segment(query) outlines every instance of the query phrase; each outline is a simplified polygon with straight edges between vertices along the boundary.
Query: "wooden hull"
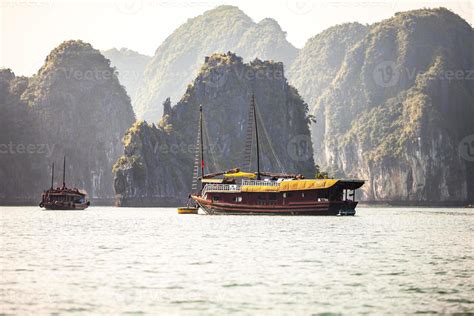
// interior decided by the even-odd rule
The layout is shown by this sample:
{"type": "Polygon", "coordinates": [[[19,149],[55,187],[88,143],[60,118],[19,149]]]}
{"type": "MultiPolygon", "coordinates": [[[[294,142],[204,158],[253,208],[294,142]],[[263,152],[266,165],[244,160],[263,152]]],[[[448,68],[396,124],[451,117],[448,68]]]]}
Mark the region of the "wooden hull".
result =
{"type": "Polygon", "coordinates": [[[216,203],[202,198],[198,196],[191,196],[202,208],[207,214],[218,215],[307,215],[311,216],[320,215],[355,215],[355,209],[358,203],[354,201],[328,201],[320,202],[316,201],[309,203],[295,203],[291,205],[251,205],[227,203],[216,203]]]}
{"type": "Polygon", "coordinates": [[[42,206],[39,207],[44,207],[45,210],[77,210],[85,210],[89,205],[88,203],[80,204],[76,204],[54,203],[46,203],[42,206]]]}

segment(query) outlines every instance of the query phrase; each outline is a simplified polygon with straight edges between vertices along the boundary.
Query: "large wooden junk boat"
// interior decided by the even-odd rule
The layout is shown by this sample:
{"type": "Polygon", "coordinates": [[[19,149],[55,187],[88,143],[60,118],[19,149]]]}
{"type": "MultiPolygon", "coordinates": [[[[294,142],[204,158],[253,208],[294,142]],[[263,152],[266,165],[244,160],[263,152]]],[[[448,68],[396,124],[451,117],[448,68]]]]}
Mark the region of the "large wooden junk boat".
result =
{"type": "Polygon", "coordinates": [[[47,210],[83,210],[87,208],[91,203],[87,200],[87,194],[83,191],[76,188],[66,188],[65,177],[66,159],[64,156],[63,169],[63,182],[62,187],[54,188],[54,162],[52,165],[51,185],[50,189],[44,191],[42,195],[42,199],[39,205],[41,208],[45,208],[47,210]]]}
{"type": "MultiPolygon", "coordinates": [[[[190,195],[191,199],[207,214],[244,214],[253,215],[257,214],[278,215],[355,215],[355,209],[358,203],[355,199],[355,191],[364,184],[364,180],[324,179],[304,179],[303,175],[260,172],[259,142],[255,100],[253,96],[252,99],[249,117],[253,117],[256,142],[257,172],[245,172],[237,169],[211,174],[204,174],[204,163],[202,139],[200,142],[201,190],[190,195]]],[[[202,107],[201,110],[200,118],[201,122],[199,134],[202,138],[202,107]]]]}

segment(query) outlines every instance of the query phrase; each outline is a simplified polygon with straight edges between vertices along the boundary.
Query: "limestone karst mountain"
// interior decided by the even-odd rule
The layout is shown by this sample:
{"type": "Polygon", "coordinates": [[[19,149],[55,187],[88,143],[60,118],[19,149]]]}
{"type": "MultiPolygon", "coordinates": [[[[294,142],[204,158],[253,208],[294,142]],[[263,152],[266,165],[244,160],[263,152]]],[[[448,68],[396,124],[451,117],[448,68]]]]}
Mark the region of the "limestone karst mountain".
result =
{"type": "MultiPolygon", "coordinates": [[[[1,71],[2,98],[6,97],[7,102],[2,103],[2,113],[9,113],[6,124],[1,124],[2,144],[15,144],[16,151],[0,156],[2,174],[14,174],[14,177],[1,177],[0,198],[7,202],[12,199],[33,200],[50,184],[50,163],[54,161],[59,163],[64,155],[68,156],[67,173],[68,185],[85,188],[93,199],[110,199],[114,198],[112,166],[123,150],[121,141],[125,132],[134,121],[134,115],[129,98],[117,78],[107,59],[89,44],[79,41],[68,41],[61,44],[50,53],[38,73],[30,78],[17,78],[8,70],[1,71]],[[28,148],[19,152],[18,146],[28,148]]],[[[60,181],[59,176],[57,180],[58,186],[60,181]]]]}
{"type": "MultiPolygon", "coordinates": [[[[199,105],[203,106],[205,121],[206,172],[221,171],[243,166],[243,151],[251,97],[254,92],[259,114],[261,137],[262,170],[281,172],[303,173],[307,176],[314,176],[314,165],[309,128],[310,121],[307,115],[308,108],[295,89],[288,84],[284,76],[282,63],[256,60],[246,63],[239,57],[232,53],[214,54],[207,58],[198,75],[188,87],[181,101],[171,107],[168,99],[164,104],[164,116],[157,125],[139,121],[127,132],[124,141],[125,147],[124,154],[114,167],[116,192],[122,196],[121,205],[175,205],[186,200],[187,196],[191,189],[199,110],[199,105]]],[[[255,161],[251,169],[255,170],[255,161]]]]}
{"type": "Polygon", "coordinates": [[[468,23],[446,8],[419,10],[397,13],[394,17],[367,27],[354,24],[338,26],[313,38],[299,54],[290,72],[291,80],[307,99],[318,122],[312,130],[316,161],[337,175],[352,176],[367,179],[369,183],[364,188],[364,199],[371,200],[434,202],[467,201],[474,199],[474,168],[472,158],[466,150],[474,146],[469,140],[474,134],[474,81],[471,77],[474,66],[474,31],[468,23]],[[314,78],[316,72],[325,82],[314,78]]]}
{"type": "Polygon", "coordinates": [[[298,90],[311,109],[325,90],[329,87],[339,71],[341,67],[347,52],[355,46],[366,34],[369,30],[369,27],[358,23],[345,23],[347,24],[338,25],[331,27],[308,40],[304,47],[300,51],[291,66],[287,71],[289,80],[298,90]]]}
{"type": "Polygon", "coordinates": [[[36,136],[38,133],[38,123],[27,104],[21,100],[21,96],[27,87],[28,83],[28,78],[24,77],[16,77],[14,73],[9,69],[0,69],[0,109],[1,113],[0,118],[0,203],[20,203],[31,202],[32,194],[32,187],[38,186],[40,174],[37,167],[39,165],[36,159],[48,154],[48,149],[38,141],[36,136]]]}
{"type": "MultiPolygon", "coordinates": [[[[138,204],[140,198],[144,204],[175,204],[188,194],[192,169],[192,148],[183,150],[181,146],[195,146],[197,105],[202,104],[209,124],[208,137],[214,149],[214,161],[207,167],[222,169],[239,166],[241,157],[231,153],[241,150],[251,92],[254,88],[263,117],[269,122],[268,133],[275,151],[288,171],[302,172],[311,177],[314,170],[312,157],[298,155],[311,147],[315,162],[333,175],[367,179],[363,199],[373,201],[391,201],[413,203],[474,202],[474,123],[474,39],[472,27],[457,15],[443,8],[402,12],[389,19],[370,25],[351,23],[334,26],[315,36],[299,51],[286,41],[285,34],[273,19],[264,19],[257,24],[236,7],[220,6],[188,21],[167,38],[151,59],[128,50],[111,50],[104,52],[118,70],[118,77],[107,59],[89,45],[80,41],[68,41],[53,50],[38,73],[30,78],[15,76],[11,70],[0,69],[0,201],[35,201],[40,191],[49,185],[50,161],[61,161],[63,153],[68,156],[68,172],[71,183],[86,188],[94,199],[112,199],[116,191],[122,195],[124,203],[138,204]],[[136,122],[129,99],[122,85],[137,98],[135,106],[150,123],[136,122]],[[314,115],[317,123],[311,124],[313,145],[308,137],[308,114],[314,115]],[[243,60],[232,54],[215,54],[201,66],[204,56],[230,50],[235,51],[243,60]],[[143,82],[126,82],[143,71],[143,82]],[[245,63],[257,57],[274,61],[245,63]],[[124,153],[121,140],[126,131],[124,153]],[[115,181],[111,170],[115,161],[115,181]]],[[[280,167],[267,143],[264,149],[264,167],[277,171],[280,167]]]]}
{"type": "Polygon", "coordinates": [[[120,83],[126,88],[127,93],[133,102],[138,89],[142,83],[143,75],[147,63],[151,60],[151,56],[144,55],[126,48],[117,49],[113,48],[101,52],[105,57],[111,61],[111,65],[117,70],[120,83]]]}
{"type": "Polygon", "coordinates": [[[144,72],[144,83],[139,90],[133,105],[138,118],[156,122],[161,118],[162,110],[161,104],[168,97],[175,101],[185,92],[186,86],[196,76],[203,58],[215,52],[222,52],[233,51],[246,60],[252,60],[257,57],[264,60],[272,60],[284,62],[285,66],[291,64],[298,50],[286,40],[286,35],[275,20],[265,18],[257,24],[237,7],[225,5],[208,11],[201,15],[191,19],[177,29],[159,46],[144,72]]]}

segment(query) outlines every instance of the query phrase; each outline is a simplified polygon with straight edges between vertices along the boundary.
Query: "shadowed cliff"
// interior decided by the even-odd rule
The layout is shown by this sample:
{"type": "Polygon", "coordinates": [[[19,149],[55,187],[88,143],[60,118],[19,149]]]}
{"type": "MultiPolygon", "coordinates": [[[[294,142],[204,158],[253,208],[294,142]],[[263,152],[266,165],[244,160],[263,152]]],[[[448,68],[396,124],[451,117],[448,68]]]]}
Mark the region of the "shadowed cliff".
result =
{"type": "Polygon", "coordinates": [[[4,109],[10,113],[6,118],[7,123],[1,125],[2,144],[15,143],[15,149],[0,157],[2,174],[14,174],[14,177],[2,177],[1,195],[7,202],[11,199],[34,200],[40,198],[40,193],[50,185],[50,163],[56,162],[56,185],[60,185],[61,163],[63,155],[68,156],[66,169],[68,185],[84,188],[94,199],[110,199],[114,198],[112,166],[122,151],[121,141],[125,132],[134,121],[134,117],[129,98],[117,78],[107,59],[89,44],[79,41],[67,41],[55,48],[47,57],[44,64],[35,76],[28,78],[17,78],[7,70],[2,71],[2,90],[6,92],[7,103],[2,103],[2,114],[4,109]],[[29,147],[31,151],[18,150],[18,145],[29,147]]]}
{"type": "Polygon", "coordinates": [[[312,130],[316,161],[336,175],[357,177],[369,180],[363,189],[365,200],[376,200],[441,202],[446,201],[466,201],[474,199],[473,160],[467,151],[474,134],[474,78],[471,78],[474,67],[474,33],[471,26],[454,13],[442,8],[401,12],[391,18],[367,27],[354,24],[337,26],[315,37],[300,53],[292,67],[291,80],[307,99],[318,122],[312,130]],[[324,84],[313,78],[317,72],[326,80],[324,84]],[[325,52],[322,56],[332,56],[321,65],[321,51],[325,52]]]}
{"type": "MultiPolygon", "coordinates": [[[[137,122],[127,133],[124,139],[124,154],[113,168],[116,174],[115,185],[116,192],[122,195],[122,205],[174,205],[185,202],[190,191],[195,154],[195,147],[198,128],[199,105],[203,105],[203,112],[205,119],[205,142],[206,172],[224,171],[236,167],[242,167],[245,136],[252,93],[254,93],[258,109],[261,139],[262,171],[302,173],[308,176],[314,176],[314,164],[311,153],[312,149],[309,134],[309,119],[307,115],[308,108],[295,89],[288,84],[284,76],[282,63],[256,60],[247,64],[239,57],[231,53],[215,54],[207,58],[199,73],[182,98],[175,106],[171,107],[169,101],[164,103],[164,116],[157,125],[150,125],[143,121],[137,122]],[[300,146],[299,151],[294,150],[294,146],[300,146]]],[[[255,172],[255,162],[251,168],[255,172]]]]}

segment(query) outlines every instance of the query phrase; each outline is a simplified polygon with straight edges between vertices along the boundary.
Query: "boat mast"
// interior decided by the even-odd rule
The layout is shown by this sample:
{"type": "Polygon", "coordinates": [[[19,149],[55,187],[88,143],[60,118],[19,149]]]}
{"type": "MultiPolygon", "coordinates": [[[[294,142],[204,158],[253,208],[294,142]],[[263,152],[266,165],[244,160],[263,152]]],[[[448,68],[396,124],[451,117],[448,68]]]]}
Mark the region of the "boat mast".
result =
{"type": "MultiPolygon", "coordinates": [[[[202,185],[202,180],[204,176],[204,169],[205,165],[204,162],[203,143],[203,120],[202,105],[200,105],[200,126],[199,130],[200,140],[200,145],[201,163],[201,183],[202,185]]],[[[202,186],[203,188],[203,185],[202,186]]]]}
{"type": "Polygon", "coordinates": [[[66,166],[66,156],[64,156],[63,165],[63,188],[65,188],[66,187],[65,182],[66,166]]]}
{"type": "Polygon", "coordinates": [[[54,185],[54,162],[52,163],[52,167],[51,182],[51,189],[53,189],[54,185]]]}
{"type": "Polygon", "coordinates": [[[256,138],[256,142],[257,162],[257,180],[260,180],[260,162],[259,147],[258,128],[256,109],[255,98],[254,94],[252,94],[252,102],[254,121],[256,138]]]}

